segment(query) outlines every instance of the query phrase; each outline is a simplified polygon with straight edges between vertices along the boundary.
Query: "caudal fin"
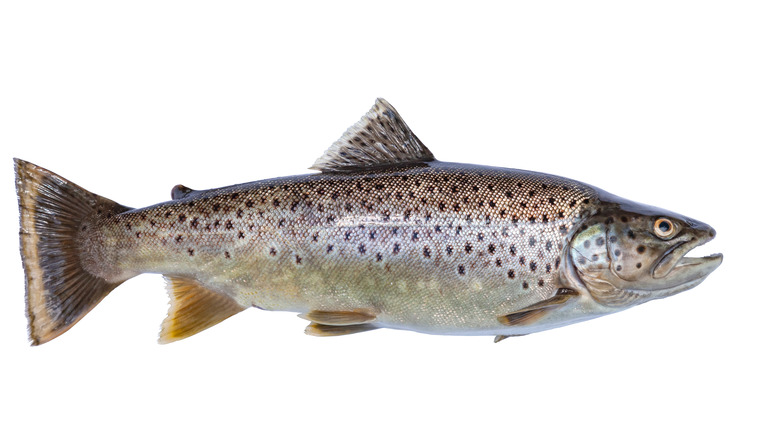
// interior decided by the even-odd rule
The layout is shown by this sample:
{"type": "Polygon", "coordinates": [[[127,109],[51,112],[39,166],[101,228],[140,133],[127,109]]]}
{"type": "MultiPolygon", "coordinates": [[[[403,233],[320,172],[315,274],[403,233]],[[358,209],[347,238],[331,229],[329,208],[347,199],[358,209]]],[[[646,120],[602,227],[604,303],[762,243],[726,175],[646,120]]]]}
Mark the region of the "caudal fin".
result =
{"type": "Polygon", "coordinates": [[[20,234],[21,252],[26,278],[26,300],[30,339],[34,346],[50,341],[68,330],[122,282],[110,282],[89,273],[82,266],[80,234],[100,219],[129,210],[129,208],[94,194],[45,169],[19,159],[15,159],[16,184],[20,213],[20,234]]]}

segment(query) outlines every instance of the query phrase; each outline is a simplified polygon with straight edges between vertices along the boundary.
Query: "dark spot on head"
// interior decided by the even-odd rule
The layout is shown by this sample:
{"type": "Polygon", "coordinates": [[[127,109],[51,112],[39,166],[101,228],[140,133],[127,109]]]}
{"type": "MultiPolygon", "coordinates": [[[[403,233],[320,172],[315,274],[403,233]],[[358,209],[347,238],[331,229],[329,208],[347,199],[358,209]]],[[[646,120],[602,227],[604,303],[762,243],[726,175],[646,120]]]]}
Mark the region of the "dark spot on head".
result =
{"type": "Polygon", "coordinates": [[[591,260],[594,261],[598,261],[599,257],[598,254],[594,254],[593,256],[592,254],[591,260]]]}
{"type": "Polygon", "coordinates": [[[621,219],[620,217],[621,222],[626,223],[628,220],[626,216],[621,216],[621,219]]]}
{"type": "Polygon", "coordinates": [[[614,243],[618,240],[616,236],[612,235],[614,236],[610,236],[609,239],[610,243],[614,243]]]}
{"type": "Polygon", "coordinates": [[[616,249],[614,252],[615,256],[619,257],[622,253],[619,249],[616,249]]]}
{"type": "Polygon", "coordinates": [[[637,252],[641,254],[645,252],[646,249],[645,246],[641,245],[637,247],[637,252]]]}
{"type": "Polygon", "coordinates": [[[636,268],[639,269],[642,267],[642,263],[641,262],[636,264],[636,268]]]}
{"type": "Polygon", "coordinates": [[[620,271],[622,270],[622,266],[621,265],[617,265],[619,266],[616,266],[616,271],[620,271]]]}
{"type": "Polygon", "coordinates": [[[627,234],[629,238],[634,239],[635,237],[635,233],[631,230],[629,230],[627,234]]]}
{"type": "Polygon", "coordinates": [[[589,240],[586,240],[583,244],[584,248],[590,248],[591,244],[589,240]]]}
{"type": "Polygon", "coordinates": [[[599,246],[603,246],[605,243],[605,239],[602,237],[598,237],[596,240],[596,245],[599,246]]]}

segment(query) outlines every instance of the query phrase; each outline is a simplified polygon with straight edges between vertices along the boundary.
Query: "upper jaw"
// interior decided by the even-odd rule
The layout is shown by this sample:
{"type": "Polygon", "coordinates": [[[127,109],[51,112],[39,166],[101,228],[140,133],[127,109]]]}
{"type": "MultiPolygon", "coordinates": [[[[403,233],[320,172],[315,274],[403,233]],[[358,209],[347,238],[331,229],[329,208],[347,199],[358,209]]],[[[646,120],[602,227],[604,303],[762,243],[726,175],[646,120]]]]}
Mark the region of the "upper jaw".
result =
{"type": "Polygon", "coordinates": [[[656,280],[663,281],[669,289],[690,283],[699,282],[715,270],[722,262],[723,254],[715,254],[704,257],[684,257],[689,251],[710,241],[714,237],[714,233],[711,229],[697,237],[682,241],[671,247],[659,260],[653,268],[652,275],[656,280]]]}

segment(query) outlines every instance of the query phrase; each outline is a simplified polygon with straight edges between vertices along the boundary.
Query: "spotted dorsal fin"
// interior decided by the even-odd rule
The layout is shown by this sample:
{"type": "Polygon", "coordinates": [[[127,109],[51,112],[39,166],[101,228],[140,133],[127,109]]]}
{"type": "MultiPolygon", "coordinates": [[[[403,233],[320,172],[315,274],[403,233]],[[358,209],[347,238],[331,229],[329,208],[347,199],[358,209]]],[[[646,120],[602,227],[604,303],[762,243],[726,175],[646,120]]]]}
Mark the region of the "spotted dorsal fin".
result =
{"type": "Polygon", "coordinates": [[[325,172],[344,172],[368,168],[434,161],[433,155],[409,128],[394,108],[384,99],[378,98],[372,108],[355,124],[346,131],[314,164],[311,168],[325,172]]]}

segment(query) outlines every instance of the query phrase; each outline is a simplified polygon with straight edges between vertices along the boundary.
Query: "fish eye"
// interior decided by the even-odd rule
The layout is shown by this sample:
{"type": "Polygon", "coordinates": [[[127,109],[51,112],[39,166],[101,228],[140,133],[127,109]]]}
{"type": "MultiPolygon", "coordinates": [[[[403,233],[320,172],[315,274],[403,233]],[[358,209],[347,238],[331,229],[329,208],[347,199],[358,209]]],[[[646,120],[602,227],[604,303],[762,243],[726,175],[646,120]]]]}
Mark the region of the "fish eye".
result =
{"type": "Polygon", "coordinates": [[[655,221],[654,228],[654,233],[660,238],[668,238],[672,236],[675,232],[675,227],[673,223],[669,219],[663,218],[659,218],[655,221]]]}

